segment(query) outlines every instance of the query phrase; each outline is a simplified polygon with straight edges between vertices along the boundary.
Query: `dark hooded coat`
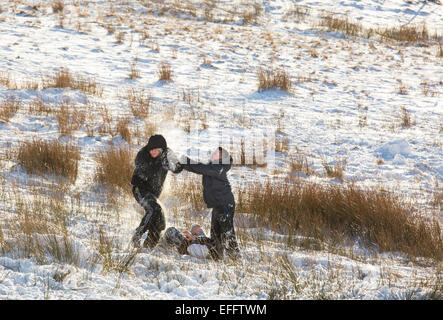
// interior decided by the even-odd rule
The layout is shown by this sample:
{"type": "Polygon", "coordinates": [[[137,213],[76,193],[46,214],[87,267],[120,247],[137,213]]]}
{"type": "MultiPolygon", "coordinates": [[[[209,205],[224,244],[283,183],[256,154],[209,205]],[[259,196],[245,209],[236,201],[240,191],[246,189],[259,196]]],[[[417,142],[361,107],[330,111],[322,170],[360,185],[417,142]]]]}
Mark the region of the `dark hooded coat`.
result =
{"type": "Polygon", "coordinates": [[[196,163],[186,157],[186,163],[182,163],[183,169],[198,174],[202,174],[203,194],[204,200],[208,208],[213,208],[235,203],[230,184],[227,177],[227,173],[231,168],[233,160],[229,153],[223,151],[223,157],[215,162],[209,162],[208,164],[196,163]]]}

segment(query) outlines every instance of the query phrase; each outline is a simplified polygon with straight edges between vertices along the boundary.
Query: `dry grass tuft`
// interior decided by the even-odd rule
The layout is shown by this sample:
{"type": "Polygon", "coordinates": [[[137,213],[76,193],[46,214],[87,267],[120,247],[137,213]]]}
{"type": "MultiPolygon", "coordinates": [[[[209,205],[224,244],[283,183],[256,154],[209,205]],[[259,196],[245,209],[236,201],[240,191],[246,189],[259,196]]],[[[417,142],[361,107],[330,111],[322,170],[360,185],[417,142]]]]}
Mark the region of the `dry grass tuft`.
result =
{"type": "Polygon", "coordinates": [[[137,90],[133,88],[127,91],[126,97],[129,103],[129,106],[134,117],[141,118],[147,118],[149,114],[150,108],[152,102],[152,98],[151,94],[147,93],[143,90],[137,90]]]}
{"type": "Polygon", "coordinates": [[[320,25],[327,27],[327,31],[338,31],[342,32],[347,35],[352,36],[358,36],[362,34],[363,28],[361,24],[351,21],[347,16],[343,18],[332,15],[334,14],[330,14],[321,19],[320,25]]]}
{"type": "Polygon", "coordinates": [[[52,0],[51,5],[54,14],[55,13],[59,13],[63,11],[64,9],[64,4],[63,0],[52,0]]]}
{"type": "Polygon", "coordinates": [[[51,105],[41,97],[37,97],[31,101],[28,105],[28,111],[30,114],[37,115],[43,115],[47,116],[53,113],[54,111],[51,105]]]}
{"type": "Polygon", "coordinates": [[[289,92],[291,88],[291,83],[289,75],[284,69],[277,68],[275,69],[272,68],[268,69],[259,68],[258,73],[258,90],[260,91],[277,89],[282,90],[289,92]]]}
{"type": "Polygon", "coordinates": [[[392,252],[399,251],[414,257],[426,257],[441,260],[443,256],[443,246],[441,226],[435,219],[432,223],[425,222],[411,213],[412,208],[408,207],[393,194],[381,189],[363,189],[353,184],[345,185],[332,185],[322,186],[317,184],[294,181],[282,183],[268,183],[264,186],[257,184],[247,186],[239,190],[238,211],[252,213],[257,219],[257,223],[268,228],[293,234],[297,233],[325,241],[340,242],[357,239],[370,248],[376,247],[381,252],[392,252]]]}
{"type": "Polygon", "coordinates": [[[35,140],[25,142],[20,145],[18,152],[18,163],[25,168],[28,173],[35,174],[53,174],[62,176],[67,178],[72,182],[76,181],[78,170],[78,162],[80,159],[80,152],[77,146],[72,143],[62,143],[57,140],[49,141],[35,140]]]}
{"type": "Polygon", "coordinates": [[[301,172],[308,176],[309,176],[316,173],[315,172],[311,167],[310,163],[309,163],[306,155],[298,151],[297,152],[297,153],[291,156],[290,159],[290,170],[291,174],[295,172],[301,172]]]}
{"type": "Polygon", "coordinates": [[[61,103],[60,107],[56,112],[56,116],[58,123],[59,131],[60,135],[71,135],[73,131],[78,130],[82,126],[83,126],[86,120],[86,112],[74,106],[69,100],[65,100],[61,103]]]}
{"type": "Polygon", "coordinates": [[[0,103],[0,121],[4,121],[4,122],[8,123],[13,116],[17,113],[20,107],[21,103],[19,99],[12,95],[11,95],[7,97],[0,103]]]}
{"type": "Polygon", "coordinates": [[[415,124],[415,123],[411,118],[411,117],[408,112],[406,108],[405,107],[401,107],[401,126],[404,128],[408,128],[415,124]]]}
{"type": "Polygon", "coordinates": [[[106,150],[97,152],[94,158],[97,163],[94,180],[100,183],[104,183],[112,187],[117,187],[128,193],[131,192],[131,186],[130,184],[134,168],[134,156],[132,151],[129,147],[121,146],[111,146],[106,150]]]}
{"type": "Polygon", "coordinates": [[[98,96],[102,96],[103,92],[103,88],[96,83],[95,79],[71,74],[69,68],[61,67],[51,76],[42,80],[42,88],[66,88],[77,89],[85,93],[93,94],[98,96]]]}
{"type": "Polygon", "coordinates": [[[161,62],[158,67],[158,71],[159,81],[172,81],[171,74],[172,76],[171,68],[170,64],[166,62],[161,62]]]}
{"type": "Polygon", "coordinates": [[[322,160],[322,164],[325,170],[326,175],[331,178],[338,178],[342,183],[344,180],[344,172],[347,162],[348,161],[344,158],[340,159],[338,159],[335,161],[333,166],[329,165],[329,163],[324,159],[322,160]]]}
{"type": "Polygon", "coordinates": [[[127,253],[123,255],[119,255],[114,253],[118,248],[118,244],[115,238],[108,235],[104,233],[104,232],[101,228],[99,231],[99,241],[97,249],[102,258],[102,263],[103,273],[106,274],[110,272],[116,272],[120,274],[129,272],[130,268],[133,264],[138,253],[137,249],[132,249],[127,253]]]}
{"type": "Polygon", "coordinates": [[[132,139],[131,138],[131,133],[129,129],[129,122],[130,122],[129,118],[120,118],[117,123],[116,132],[120,135],[122,139],[126,141],[130,144],[132,139]]]}
{"type": "Polygon", "coordinates": [[[137,66],[137,64],[136,62],[132,62],[130,65],[130,73],[128,79],[135,79],[140,78],[140,72],[137,66]]]}
{"type": "Polygon", "coordinates": [[[383,40],[384,39],[388,39],[397,41],[401,42],[412,43],[417,43],[426,42],[432,40],[437,36],[433,36],[429,33],[425,23],[421,26],[415,25],[409,25],[397,27],[387,28],[379,32],[383,40]]]}

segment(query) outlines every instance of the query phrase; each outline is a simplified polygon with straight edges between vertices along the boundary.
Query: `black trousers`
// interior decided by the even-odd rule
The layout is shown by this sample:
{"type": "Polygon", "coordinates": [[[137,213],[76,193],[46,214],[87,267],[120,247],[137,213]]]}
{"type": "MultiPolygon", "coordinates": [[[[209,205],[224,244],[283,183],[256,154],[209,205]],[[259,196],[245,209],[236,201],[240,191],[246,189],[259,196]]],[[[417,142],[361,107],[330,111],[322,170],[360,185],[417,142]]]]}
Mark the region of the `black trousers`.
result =
{"type": "Polygon", "coordinates": [[[147,238],[145,240],[143,246],[146,247],[153,248],[159,241],[161,232],[165,229],[166,225],[165,221],[165,217],[162,208],[158,202],[157,197],[151,193],[148,192],[143,194],[139,192],[138,188],[134,188],[133,191],[134,196],[138,203],[142,206],[145,211],[145,214],[135,232],[134,238],[139,240],[144,233],[148,232],[147,238]]]}
{"type": "Polygon", "coordinates": [[[238,244],[236,238],[233,221],[235,209],[235,204],[229,204],[227,205],[219,206],[212,208],[211,229],[211,237],[215,242],[215,246],[220,259],[223,256],[225,250],[228,255],[239,252],[238,244]]]}

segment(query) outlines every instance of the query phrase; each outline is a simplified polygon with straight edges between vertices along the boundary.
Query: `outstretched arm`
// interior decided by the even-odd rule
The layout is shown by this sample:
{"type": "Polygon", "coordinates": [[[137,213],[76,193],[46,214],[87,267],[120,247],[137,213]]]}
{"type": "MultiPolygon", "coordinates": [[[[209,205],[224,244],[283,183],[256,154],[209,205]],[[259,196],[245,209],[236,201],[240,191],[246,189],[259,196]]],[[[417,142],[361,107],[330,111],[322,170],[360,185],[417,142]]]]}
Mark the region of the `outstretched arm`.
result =
{"type": "Polygon", "coordinates": [[[223,166],[219,165],[210,164],[196,163],[192,163],[190,159],[186,156],[182,156],[180,160],[180,162],[184,169],[190,172],[192,172],[198,174],[206,175],[215,177],[219,178],[223,174],[224,170],[223,166]]]}
{"type": "Polygon", "coordinates": [[[162,164],[164,168],[173,172],[174,173],[179,173],[183,170],[183,166],[180,163],[175,153],[169,148],[168,147],[165,151],[166,155],[163,159],[163,160],[162,164]]]}

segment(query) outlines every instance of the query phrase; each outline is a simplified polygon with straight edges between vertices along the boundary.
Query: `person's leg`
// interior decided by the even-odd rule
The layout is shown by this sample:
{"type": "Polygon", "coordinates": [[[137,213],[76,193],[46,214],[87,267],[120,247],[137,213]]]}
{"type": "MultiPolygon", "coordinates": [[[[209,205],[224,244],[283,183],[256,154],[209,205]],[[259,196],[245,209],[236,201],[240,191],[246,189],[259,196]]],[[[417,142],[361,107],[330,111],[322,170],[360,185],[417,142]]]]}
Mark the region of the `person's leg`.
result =
{"type": "Polygon", "coordinates": [[[151,207],[153,208],[153,213],[151,218],[148,223],[147,228],[148,233],[147,237],[144,242],[142,246],[152,248],[159,242],[161,232],[165,229],[166,225],[163,211],[160,205],[155,198],[151,203],[151,207]]]}
{"type": "Polygon", "coordinates": [[[165,221],[163,213],[161,207],[158,203],[156,198],[153,194],[149,193],[142,195],[138,191],[136,199],[139,203],[145,210],[145,214],[136,230],[132,239],[132,242],[135,247],[139,247],[140,246],[139,242],[143,234],[147,231],[149,232],[148,237],[151,240],[147,243],[145,239],[145,244],[153,244],[153,247],[158,241],[160,236],[160,232],[165,229],[165,221]]]}
{"type": "Polygon", "coordinates": [[[220,220],[222,220],[224,215],[223,212],[223,208],[221,207],[216,207],[212,209],[211,224],[210,237],[214,240],[215,246],[215,251],[217,258],[217,259],[221,259],[223,256],[223,248],[221,235],[220,220]]]}
{"type": "Polygon", "coordinates": [[[239,252],[238,244],[236,238],[234,227],[234,223],[233,221],[235,209],[235,205],[226,205],[222,207],[223,211],[223,215],[219,215],[219,223],[220,235],[221,243],[223,247],[228,255],[233,257],[238,256],[239,252]]]}

